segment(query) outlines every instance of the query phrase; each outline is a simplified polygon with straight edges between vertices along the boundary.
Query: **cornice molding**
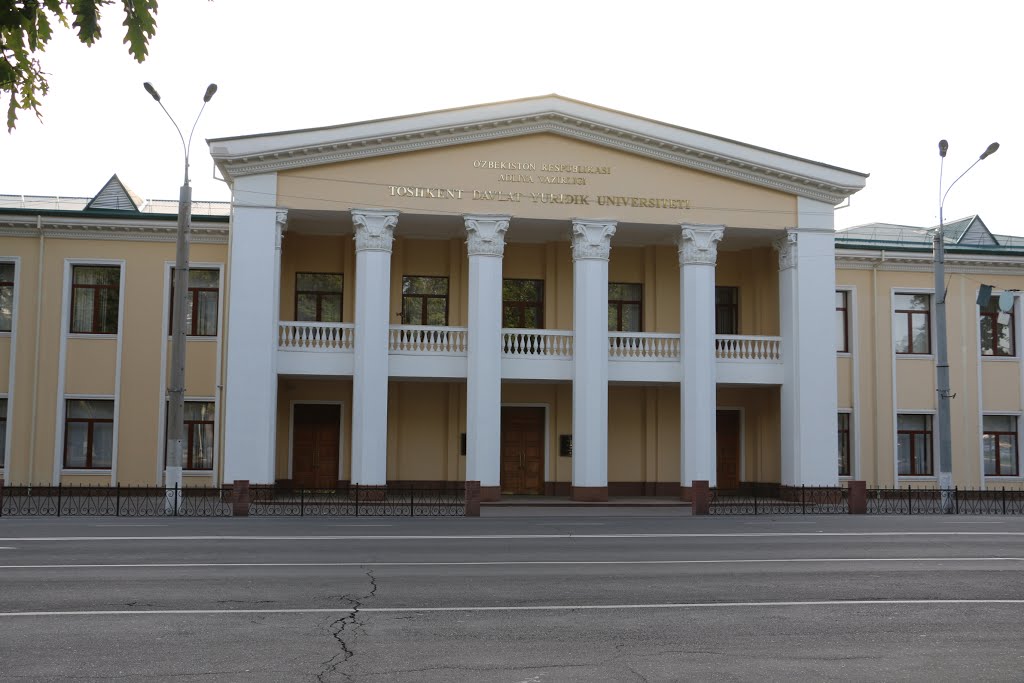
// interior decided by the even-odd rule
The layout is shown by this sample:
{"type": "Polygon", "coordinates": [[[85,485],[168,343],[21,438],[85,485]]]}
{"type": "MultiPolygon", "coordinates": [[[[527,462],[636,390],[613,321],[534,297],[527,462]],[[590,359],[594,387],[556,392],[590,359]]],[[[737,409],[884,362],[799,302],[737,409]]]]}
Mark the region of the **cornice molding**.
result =
{"type": "MultiPolygon", "coordinates": [[[[175,242],[177,237],[177,224],[169,221],[163,224],[135,221],[104,221],[100,219],[79,220],[64,218],[60,220],[44,219],[41,224],[42,232],[45,238],[120,241],[175,242]]],[[[227,224],[197,222],[193,219],[190,230],[190,242],[197,243],[227,244],[229,229],[227,224]]],[[[35,217],[17,218],[0,218],[0,236],[13,237],[38,237],[40,233],[35,217]]]]}
{"type": "Polygon", "coordinates": [[[714,139],[709,137],[709,148],[703,148],[559,112],[550,111],[530,115],[493,119],[387,135],[356,138],[233,156],[221,149],[212,149],[212,156],[228,177],[239,177],[313,166],[542,133],[550,133],[779,191],[837,205],[862,187],[841,185],[779,169],[767,167],[731,154],[713,151],[714,139]]]}
{"type": "MultiPolygon", "coordinates": [[[[836,268],[847,270],[874,270],[901,272],[933,272],[933,260],[931,254],[894,254],[886,251],[884,256],[880,253],[863,252],[856,254],[836,253],[836,268]]],[[[972,274],[1024,274],[1024,259],[1010,257],[997,260],[981,258],[977,255],[966,255],[960,256],[946,252],[945,265],[946,272],[972,274]]]]}

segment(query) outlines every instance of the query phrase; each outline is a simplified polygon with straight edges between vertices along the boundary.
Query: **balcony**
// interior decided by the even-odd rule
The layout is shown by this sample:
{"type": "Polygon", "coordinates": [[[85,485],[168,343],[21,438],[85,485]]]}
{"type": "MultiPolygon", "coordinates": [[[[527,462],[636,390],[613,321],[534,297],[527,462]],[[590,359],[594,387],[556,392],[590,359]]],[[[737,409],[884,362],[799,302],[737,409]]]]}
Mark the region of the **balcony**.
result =
{"type": "MultiPolygon", "coordinates": [[[[391,325],[388,332],[389,376],[398,378],[465,379],[467,371],[468,329],[463,327],[391,325]]],[[[354,363],[354,326],[349,323],[320,323],[280,321],[278,328],[278,372],[283,375],[352,376],[354,363]]],[[[565,330],[502,329],[501,334],[502,378],[507,380],[568,381],[572,379],[574,344],[574,332],[565,330]]],[[[679,334],[610,332],[608,336],[609,381],[629,383],[675,383],[681,380],[681,340],[679,334]]],[[[781,338],[772,336],[715,335],[718,382],[730,384],[782,384],[781,338]]]]}

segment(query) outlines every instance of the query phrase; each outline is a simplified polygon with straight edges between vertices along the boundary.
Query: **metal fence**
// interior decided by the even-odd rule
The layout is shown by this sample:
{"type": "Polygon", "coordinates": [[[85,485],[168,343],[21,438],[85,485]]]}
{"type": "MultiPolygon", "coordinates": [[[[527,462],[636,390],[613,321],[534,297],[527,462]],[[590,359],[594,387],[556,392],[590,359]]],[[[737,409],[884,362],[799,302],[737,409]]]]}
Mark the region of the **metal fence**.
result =
{"type": "Polygon", "coordinates": [[[1024,515],[1024,490],[990,489],[915,489],[908,486],[907,488],[872,488],[867,490],[866,513],[871,514],[964,514],[968,515],[983,514],[1024,515]]]}
{"type": "Polygon", "coordinates": [[[756,484],[734,490],[710,489],[711,498],[708,512],[712,515],[841,514],[849,513],[847,489],[839,487],[828,487],[788,486],[765,484],[756,484]]]}
{"type": "Polygon", "coordinates": [[[69,517],[73,516],[126,517],[218,517],[231,516],[230,491],[220,488],[198,487],[172,488],[145,486],[127,486],[65,485],[61,484],[56,486],[0,486],[0,517],[29,516],[69,517]]]}
{"type": "Polygon", "coordinates": [[[254,516],[320,517],[327,516],[465,516],[465,488],[461,486],[443,487],[397,486],[389,484],[386,488],[355,485],[333,489],[308,489],[273,486],[255,486],[250,489],[249,515],[254,516]]]}
{"type": "MultiPolygon", "coordinates": [[[[867,514],[914,515],[926,514],[995,515],[1024,515],[1024,489],[966,489],[957,487],[952,489],[916,488],[909,486],[905,488],[866,488],[862,511],[867,514]]],[[[719,515],[839,514],[851,513],[850,492],[844,487],[800,487],[771,484],[752,484],[736,490],[709,489],[710,501],[707,514],[719,515]]]]}

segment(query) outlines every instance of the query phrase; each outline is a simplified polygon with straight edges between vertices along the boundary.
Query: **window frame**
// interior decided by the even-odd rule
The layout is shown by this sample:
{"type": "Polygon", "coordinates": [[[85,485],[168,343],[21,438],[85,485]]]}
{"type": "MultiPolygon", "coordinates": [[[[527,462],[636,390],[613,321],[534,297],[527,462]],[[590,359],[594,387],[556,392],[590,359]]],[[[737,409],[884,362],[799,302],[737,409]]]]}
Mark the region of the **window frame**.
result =
{"type": "MultiPolygon", "coordinates": [[[[1009,359],[1017,357],[1016,311],[1017,305],[1017,297],[1015,294],[1013,304],[1008,312],[1010,319],[1008,324],[1002,327],[1009,327],[1011,347],[1010,353],[1002,353],[999,348],[997,333],[999,327],[998,318],[1000,311],[985,311],[983,306],[978,306],[978,326],[980,355],[984,358],[996,358],[1009,359]],[[990,319],[993,331],[992,338],[992,348],[986,350],[982,328],[982,323],[986,318],[990,319]]],[[[989,303],[998,305],[999,294],[993,292],[989,303]]]]}
{"type": "Polygon", "coordinates": [[[715,285],[715,335],[740,335],[740,303],[739,301],[740,289],[738,286],[724,285],[715,285]],[[728,312],[732,325],[733,332],[723,332],[719,331],[719,314],[724,311],[728,312]],[[730,291],[734,293],[733,299],[731,303],[723,304],[718,304],[718,292],[721,291],[730,291]]]}
{"type": "Polygon", "coordinates": [[[295,273],[294,315],[297,322],[314,322],[341,323],[344,319],[344,273],[334,272],[322,272],[302,271],[295,273]],[[340,278],[340,288],[337,292],[299,289],[299,278],[304,275],[325,275],[336,276],[340,278]],[[316,296],[316,315],[315,320],[300,320],[299,315],[300,308],[299,301],[301,295],[316,296]],[[323,321],[322,316],[322,301],[325,296],[338,297],[339,301],[337,321],[323,321]]]}
{"type": "MultiPolygon", "coordinates": [[[[183,472],[204,474],[211,473],[216,469],[217,453],[217,426],[218,406],[214,398],[194,398],[185,400],[185,405],[191,404],[209,404],[213,408],[211,420],[187,420],[187,408],[184,422],[186,441],[183,451],[184,459],[182,465],[183,472]],[[193,446],[195,442],[195,427],[209,424],[212,428],[212,438],[213,450],[209,468],[198,468],[193,466],[193,446]]],[[[164,469],[166,469],[166,460],[167,456],[166,449],[169,427],[169,402],[165,402],[164,437],[164,469]]]]}
{"type": "Polygon", "coordinates": [[[117,400],[110,397],[64,397],[63,445],[62,469],[66,471],[112,471],[115,462],[117,431],[117,400]],[[87,436],[86,463],[82,465],[68,465],[68,437],[70,431],[68,427],[71,423],[79,424],[83,423],[87,424],[87,436]],[[94,439],[94,428],[95,424],[110,424],[112,432],[110,460],[110,465],[104,466],[94,466],[93,462],[95,458],[94,439]],[[69,406],[72,401],[106,402],[111,404],[113,416],[109,418],[73,418],[69,416],[69,406]]]}
{"type": "Polygon", "coordinates": [[[1020,477],[1019,423],[1019,418],[1018,414],[996,413],[982,414],[981,431],[981,452],[983,477],[1008,478],[1020,477]],[[1007,473],[998,472],[1001,463],[998,436],[1012,436],[1014,454],[1013,461],[1013,472],[1007,473]],[[1013,418],[1015,429],[1011,431],[986,430],[984,424],[986,417],[1008,417],[1013,418]],[[985,461],[985,436],[996,436],[995,462],[996,472],[991,474],[986,470],[985,461]]]}
{"type": "Polygon", "coordinates": [[[935,466],[934,421],[932,413],[918,413],[902,412],[896,414],[895,447],[894,451],[897,476],[903,478],[933,478],[935,474],[935,466]],[[927,462],[929,472],[914,472],[915,457],[915,440],[913,435],[926,434],[927,462]],[[911,448],[908,460],[910,471],[905,473],[900,471],[899,454],[899,439],[902,434],[910,435],[909,443],[911,448]],[[927,424],[927,429],[899,429],[899,418],[904,416],[909,417],[925,417],[927,424]]]}
{"type": "MultiPolygon", "coordinates": [[[[188,306],[191,311],[191,328],[186,330],[186,337],[211,338],[219,336],[221,319],[220,310],[220,290],[223,273],[220,267],[194,266],[189,265],[189,273],[200,271],[216,272],[218,284],[216,288],[188,286],[188,306]],[[199,317],[196,313],[199,301],[199,292],[215,292],[217,300],[215,330],[214,334],[199,334],[197,330],[199,317]]],[[[173,329],[175,292],[175,268],[172,264],[170,268],[170,296],[168,326],[168,334],[173,335],[173,329]]]]}
{"type": "Polygon", "coordinates": [[[502,327],[509,329],[545,329],[544,313],[545,301],[544,279],[520,278],[503,278],[502,283],[503,288],[502,305],[502,327]],[[505,298],[504,293],[505,284],[512,282],[528,282],[536,285],[540,297],[531,301],[525,301],[509,300],[505,298]],[[510,306],[516,310],[519,322],[525,323],[527,309],[535,309],[536,327],[532,328],[505,325],[506,314],[510,306]]]}
{"type": "Polygon", "coordinates": [[[402,325],[435,326],[426,321],[429,315],[428,301],[432,299],[444,299],[444,324],[439,326],[449,327],[450,303],[450,278],[446,276],[424,275],[403,275],[401,293],[402,301],[401,314],[402,325]],[[405,289],[406,281],[415,278],[441,280],[445,280],[445,294],[406,294],[405,289]],[[407,308],[406,301],[411,298],[420,299],[421,303],[420,318],[421,322],[407,322],[407,308]]]}
{"type": "Polygon", "coordinates": [[[853,477],[852,426],[852,411],[842,410],[837,412],[837,433],[839,449],[839,461],[837,464],[839,468],[838,477],[853,477]],[[842,465],[843,463],[842,458],[845,447],[846,472],[844,472],[842,465]],[[842,421],[845,416],[845,428],[842,421]]]}
{"type": "Polygon", "coordinates": [[[613,286],[621,286],[638,287],[640,292],[640,300],[612,299],[609,291],[608,302],[608,307],[616,306],[617,321],[616,328],[609,332],[642,333],[644,330],[644,320],[643,311],[644,289],[643,283],[627,282],[608,282],[609,288],[613,286]],[[622,328],[623,314],[623,305],[636,305],[638,308],[638,330],[625,330],[622,328]]]}
{"type": "Polygon", "coordinates": [[[1,260],[0,266],[11,266],[11,281],[0,280],[0,289],[10,289],[11,312],[10,323],[6,329],[0,328],[0,335],[10,335],[13,331],[17,304],[15,296],[18,265],[17,261],[1,260]]]}
{"type": "Polygon", "coordinates": [[[933,355],[933,342],[932,313],[934,306],[934,293],[927,291],[913,291],[899,290],[893,292],[892,306],[893,324],[893,348],[895,354],[903,356],[912,356],[925,357],[933,355]],[[923,351],[913,351],[913,315],[924,315],[926,319],[927,341],[927,349],[923,351]],[[896,296],[920,296],[928,296],[928,306],[927,310],[907,309],[896,309],[896,296]],[[896,318],[900,315],[904,316],[908,335],[908,350],[900,351],[896,345],[896,318]]]}
{"type": "Polygon", "coordinates": [[[837,353],[846,354],[850,354],[850,300],[851,302],[850,290],[846,289],[836,289],[836,294],[842,296],[842,306],[836,305],[836,312],[842,314],[843,336],[843,343],[842,348],[837,348],[837,353]]]}
{"type": "Polygon", "coordinates": [[[120,333],[121,322],[122,289],[124,285],[124,271],[123,262],[98,261],[100,262],[80,261],[69,261],[69,282],[68,335],[94,335],[116,336],[120,333]],[[113,290],[117,292],[117,319],[114,331],[97,330],[97,321],[101,298],[97,295],[100,290],[113,290]],[[116,269],[118,273],[118,283],[113,285],[76,284],[75,279],[75,272],[76,268],[99,268],[116,269]],[[81,290],[89,290],[94,292],[93,299],[93,308],[90,321],[90,330],[75,329],[76,292],[81,290]]]}

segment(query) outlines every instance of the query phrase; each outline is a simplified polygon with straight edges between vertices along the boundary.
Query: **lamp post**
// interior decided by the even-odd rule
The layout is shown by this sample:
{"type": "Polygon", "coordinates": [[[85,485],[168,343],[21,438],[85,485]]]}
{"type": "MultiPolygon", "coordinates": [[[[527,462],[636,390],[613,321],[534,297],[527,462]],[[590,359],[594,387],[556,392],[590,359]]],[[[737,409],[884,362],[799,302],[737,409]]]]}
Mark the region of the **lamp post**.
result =
{"type": "Polygon", "coordinates": [[[173,124],[181,139],[184,151],[184,178],[179,195],[176,246],[176,258],[173,286],[171,360],[168,394],[168,418],[165,463],[164,486],[168,489],[167,502],[170,510],[181,502],[176,490],[181,488],[182,476],[183,451],[186,438],[184,431],[184,391],[186,336],[186,313],[189,276],[189,242],[191,207],[191,190],[189,178],[189,155],[192,136],[205,107],[217,90],[216,84],[209,85],[203,98],[203,104],[195,120],[187,142],[177,124],[161,102],[160,95],[150,83],[146,82],[143,87],[161,107],[173,124]]]}
{"type": "Polygon", "coordinates": [[[950,390],[945,303],[946,297],[944,262],[944,202],[951,188],[977,164],[998,150],[1000,143],[994,142],[943,192],[943,172],[944,162],[949,146],[947,140],[941,140],[939,144],[940,162],[940,191],[939,214],[940,222],[933,239],[933,255],[934,285],[936,300],[936,310],[937,356],[936,360],[937,378],[937,411],[939,438],[939,468],[938,483],[941,490],[943,512],[951,512],[953,503],[950,493],[952,486],[951,428],[950,423],[950,390]]]}

